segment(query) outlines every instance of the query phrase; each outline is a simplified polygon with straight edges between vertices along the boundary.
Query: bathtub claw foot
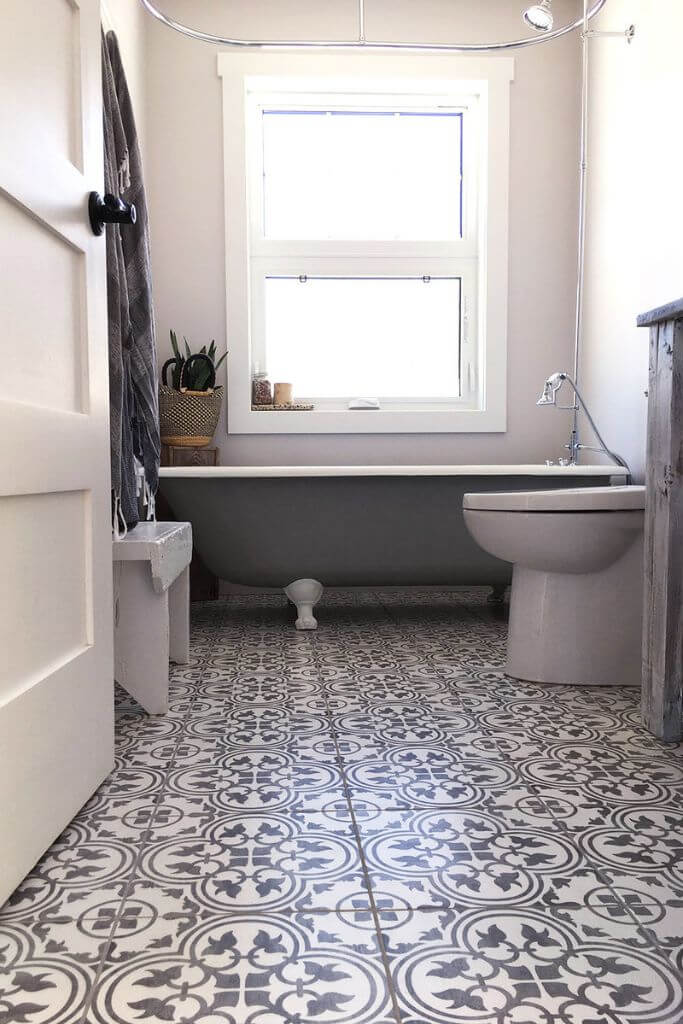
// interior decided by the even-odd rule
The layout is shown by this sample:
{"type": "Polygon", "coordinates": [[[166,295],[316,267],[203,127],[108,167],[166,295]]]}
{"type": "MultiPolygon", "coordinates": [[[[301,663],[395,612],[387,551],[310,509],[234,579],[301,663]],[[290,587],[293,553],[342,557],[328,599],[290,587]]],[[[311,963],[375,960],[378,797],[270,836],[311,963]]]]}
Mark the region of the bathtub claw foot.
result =
{"type": "Polygon", "coordinates": [[[285,594],[291,603],[295,605],[297,610],[296,629],[301,630],[313,630],[317,628],[317,621],[313,614],[313,609],[320,599],[323,593],[323,586],[319,581],[311,579],[302,579],[295,581],[285,588],[285,594]]]}
{"type": "Polygon", "coordinates": [[[487,599],[488,604],[500,605],[504,603],[507,589],[507,585],[493,585],[487,599]]]}

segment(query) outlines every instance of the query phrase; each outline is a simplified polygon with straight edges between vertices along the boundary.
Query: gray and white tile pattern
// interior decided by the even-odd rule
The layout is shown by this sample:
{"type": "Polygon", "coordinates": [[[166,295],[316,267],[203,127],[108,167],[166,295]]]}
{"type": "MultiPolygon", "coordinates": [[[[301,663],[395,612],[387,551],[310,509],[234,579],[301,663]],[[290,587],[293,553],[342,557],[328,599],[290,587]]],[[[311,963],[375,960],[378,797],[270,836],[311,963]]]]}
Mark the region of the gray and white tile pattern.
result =
{"type": "Polygon", "coordinates": [[[284,599],[269,594],[235,598],[194,608],[192,663],[173,672],[170,713],[151,719],[124,693],[117,692],[117,759],[114,771],[0,912],[0,1024],[452,1024],[683,1024],[683,747],[662,745],[640,727],[636,692],[623,688],[543,687],[504,676],[505,611],[486,605],[486,590],[442,592],[327,592],[316,634],[295,634],[284,599]]]}

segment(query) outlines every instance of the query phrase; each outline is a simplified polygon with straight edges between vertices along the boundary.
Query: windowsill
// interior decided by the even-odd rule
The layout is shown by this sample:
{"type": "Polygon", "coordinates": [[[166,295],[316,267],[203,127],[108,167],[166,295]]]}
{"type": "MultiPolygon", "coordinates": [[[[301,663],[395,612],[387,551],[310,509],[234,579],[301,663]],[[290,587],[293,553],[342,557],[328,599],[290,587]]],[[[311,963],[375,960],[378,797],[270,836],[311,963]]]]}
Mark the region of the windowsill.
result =
{"type": "Polygon", "coordinates": [[[247,402],[241,407],[234,402],[228,404],[228,434],[354,434],[403,433],[457,433],[502,432],[506,430],[505,410],[480,410],[457,408],[440,408],[359,410],[315,408],[309,411],[281,410],[252,410],[247,402]]]}

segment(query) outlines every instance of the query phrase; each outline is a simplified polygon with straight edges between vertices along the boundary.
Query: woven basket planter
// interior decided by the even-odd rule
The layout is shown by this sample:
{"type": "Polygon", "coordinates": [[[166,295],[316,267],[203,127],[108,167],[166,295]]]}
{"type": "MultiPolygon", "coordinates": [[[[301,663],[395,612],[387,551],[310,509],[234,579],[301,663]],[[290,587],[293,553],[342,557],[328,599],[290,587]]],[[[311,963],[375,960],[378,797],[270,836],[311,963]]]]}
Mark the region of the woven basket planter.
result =
{"type": "Polygon", "coordinates": [[[205,392],[179,391],[162,384],[159,390],[159,407],[161,440],[164,444],[177,447],[205,447],[211,443],[217,426],[223,399],[223,386],[205,392]]]}

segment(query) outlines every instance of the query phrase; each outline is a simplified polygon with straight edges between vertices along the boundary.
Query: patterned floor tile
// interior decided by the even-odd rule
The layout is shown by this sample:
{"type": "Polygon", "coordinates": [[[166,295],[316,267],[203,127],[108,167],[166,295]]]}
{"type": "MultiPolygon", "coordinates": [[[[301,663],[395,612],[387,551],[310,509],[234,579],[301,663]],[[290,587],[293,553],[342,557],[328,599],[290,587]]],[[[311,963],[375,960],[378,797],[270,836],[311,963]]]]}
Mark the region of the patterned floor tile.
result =
{"type": "Polygon", "coordinates": [[[347,645],[347,649],[337,654],[318,654],[317,662],[321,678],[349,678],[349,666],[352,665],[351,672],[400,671],[410,674],[424,667],[426,658],[414,650],[402,650],[378,644],[376,638],[371,645],[347,645]]]}
{"type": "Polygon", "coordinates": [[[457,699],[440,703],[417,700],[407,701],[368,701],[360,698],[356,700],[346,699],[344,709],[336,709],[332,717],[332,726],[337,734],[365,735],[390,743],[419,743],[438,744],[449,740],[456,741],[458,736],[472,733],[476,728],[476,720],[463,712],[457,699]]]}
{"type": "Polygon", "coordinates": [[[367,702],[419,701],[430,700],[449,695],[451,691],[443,681],[436,677],[431,679],[413,676],[409,673],[388,670],[375,672],[360,672],[352,679],[347,678],[329,682],[326,687],[328,697],[340,698],[346,701],[355,701],[361,693],[367,702]]]}
{"type": "Polygon", "coordinates": [[[119,718],[125,715],[134,714],[144,714],[144,710],[135,699],[130,695],[117,683],[114,684],[114,700],[117,722],[118,723],[119,718]]]}
{"type": "Polygon", "coordinates": [[[621,749],[617,743],[591,742],[551,744],[539,756],[527,758],[520,769],[524,777],[534,784],[567,791],[568,796],[573,793],[585,798],[595,798],[613,806],[640,805],[644,808],[674,802],[683,807],[683,763],[664,758],[654,759],[646,754],[636,755],[621,749]]]}
{"type": "Polygon", "coordinates": [[[658,761],[662,760],[683,764],[683,744],[665,743],[658,740],[644,729],[641,724],[635,725],[630,719],[640,718],[640,708],[618,714],[622,723],[620,730],[618,742],[621,749],[636,756],[645,756],[658,761]]]}
{"type": "Polygon", "coordinates": [[[345,814],[295,813],[291,811],[218,816],[212,804],[207,801],[195,806],[194,815],[178,822],[174,828],[164,830],[164,838],[148,842],[141,854],[136,879],[151,883],[162,897],[177,890],[206,909],[217,913],[241,910],[257,911],[275,909],[334,909],[364,888],[364,873],[354,831],[345,814]]]}
{"type": "Polygon", "coordinates": [[[218,813],[245,811],[278,810],[286,808],[302,811],[323,810],[329,805],[344,799],[344,782],[341,770],[334,755],[307,757],[297,757],[281,749],[252,748],[221,753],[208,765],[178,768],[168,775],[168,797],[176,794],[209,798],[218,813]]]}
{"type": "Polygon", "coordinates": [[[361,801],[386,807],[426,807],[473,806],[481,802],[489,792],[508,789],[515,777],[513,771],[500,760],[481,757],[466,757],[456,745],[436,747],[408,744],[383,748],[379,756],[358,760],[347,765],[345,773],[353,803],[361,801]]]}
{"type": "Polygon", "coordinates": [[[451,707],[459,706],[463,713],[476,716],[478,726],[480,716],[497,712],[505,706],[505,698],[498,694],[489,686],[482,686],[469,677],[463,680],[447,680],[448,692],[430,699],[430,703],[434,702],[440,705],[451,707]]]}
{"type": "Polygon", "coordinates": [[[216,668],[211,667],[205,670],[202,698],[214,704],[218,703],[240,705],[268,705],[272,704],[279,705],[292,702],[303,703],[321,696],[322,687],[317,681],[294,678],[290,675],[281,673],[251,673],[247,672],[228,676],[216,668]]]}
{"type": "Polygon", "coordinates": [[[116,725],[116,738],[119,748],[141,744],[155,743],[161,740],[168,741],[179,735],[182,729],[182,725],[175,716],[163,715],[131,714],[117,716],[116,725]]]}
{"type": "Polygon", "coordinates": [[[683,887],[683,818],[679,808],[655,806],[645,810],[642,806],[632,806],[611,812],[599,823],[573,833],[587,857],[607,868],[615,869],[624,874],[636,874],[640,877],[654,876],[675,886],[683,887]]]}
{"type": "Polygon", "coordinates": [[[583,858],[571,839],[559,835],[551,828],[540,830],[518,822],[514,815],[489,815],[477,810],[448,808],[431,811],[402,810],[381,814],[359,824],[371,885],[387,893],[393,893],[413,907],[486,906],[517,906],[540,899],[551,878],[571,873],[581,866],[583,858]]]}
{"type": "Polygon", "coordinates": [[[281,747],[299,743],[313,737],[323,741],[330,733],[330,726],[325,712],[321,710],[300,709],[295,706],[286,708],[254,704],[250,706],[225,707],[215,714],[189,719],[185,735],[189,738],[207,739],[215,738],[227,747],[246,749],[252,747],[281,747]]]}
{"type": "Polygon", "coordinates": [[[499,699],[509,700],[524,696],[534,696],[536,691],[530,694],[525,690],[519,680],[514,680],[506,675],[499,669],[495,668],[481,669],[464,669],[460,677],[449,679],[449,684],[459,691],[462,686],[477,685],[486,689],[490,694],[494,695],[499,699]]]}
{"type": "MultiPolygon", "coordinates": [[[[492,761],[504,764],[518,773],[523,765],[542,758],[547,746],[520,733],[510,734],[503,733],[493,734],[475,729],[471,732],[445,737],[442,743],[415,743],[399,734],[393,743],[368,733],[357,735],[346,731],[337,734],[337,741],[341,757],[345,765],[368,760],[382,759],[394,749],[409,746],[421,746],[425,749],[448,755],[456,754],[459,758],[492,761]]],[[[535,787],[540,783],[534,780],[529,783],[535,787]]]]}
{"type": "MultiPolygon", "coordinates": [[[[214,731],[197,728],[195,720],[188,720],[183,741],[179,746],[173,762],[173,768],[215,766],[226,756],[250,753],[255,750],[277,752],[288,756],[293,763],[314,760],[322,764],[338,764],[338,746],[332,730],[300,735],[295,732],[286,732],[286,742],[254,746],[247,744],[227,742],[217,726],[214,731]],[[204,731],[212,733],[209,735],[201,735],[204,731]]],[[[280,738],[283,733],[278,733],[275,738],[280,738]]]]}
{"type": "Polygon", "coordinates": [[[296,656],[274,653],[266,649],[252,653],[241,653],[237,651],[230,655],[209,657],[206,662],[207,666],[215,670],[228,671],[233,670],[236,674],[253,673],[294,675],[300,670],[312,667],[314,663],[311,657],[296,656]]]}
{"type": "Polygon", "coordinates": [[[132,876],[136,863],[138,850],[136,843],[118,837],[104,838],[91,835],[87,825],[76,819],[54,843],[0,911],[0,924],[6,921],[33,917],[40,912],[64,911],[71,917],[92,900],[120,898],[132,876]]]}
{"type": "Polygon", "coordinates": [[[81,810],[74,821],[83,827],[91,839],[107,841],[111,839],[137,845],[144,837],[155,817],[159,816],[162,797],[162,789],[149,795],[133,796],[128,794],[113,796],[106,792],[96,794],[81,810]]]}
{"type": "Polygon", "coordinates": [[[240,1024],[250,1021],[266,1024],[313,1024],[391,1024],[395,1019],[373,921],[365,915],[343,913],[230,915],[205,919],[178,937],[174,922],[169,921],[165,932],[157,927],[153,942],[145,931],[116,940],[92,1007],[92,1020],[105,1024],[125,1024],[138,1019],[152,1023],[200,1021],[240,1024]]]}
{"type": "Polygon", "coordinates": [[[656,948],[663,955],[669,957],[677,969],[683,973],[683,884],[672,883],[654,873],[641,876],[637,874],[624,874],[611,868],[601,870],[601,874],[610,884],[591,894],[591,905],[594,913],[602,915],[608,922],[607,929],[613,921],[619,921],[623,929],[631,933],[633,943],[656,948]]]}
{"type": "Polygon", "coordinates": [[[236,676],[233,680],[207,684],[203,692],[171,701],[168,713],[182,718],[181,730],[188,720],[209,719],[216,722],[225,738],[229,741],[230,727],[235,723],[243,723],[246,718],[245,712],[257,708],[262,715],[265,709],[277,714],[279,720],[301,714],[310,714],[325,719],[327,712],[326,698],[322,687],[314,686],[307,680],[297,680],[299,690],[292,680],[288,689],[271,686],[267,694],[264,686],[257,684],[253,686],[241,676],[236,676]],[[256,700],[259,693],[264,699],[256,700]],[[252,699],[247,697],[253,689],[252,699]]]}
{"type": "Polygon", "coordinates": [[[63,925],[46,925],[37,930],[16,924],[0,924],[0,1021],[21,1024],[81,1024],[95,980],[98,966],[106,945],[100,938],[84,936],[73,922],[63,925]]]}
{"type": "Polygon", "coordinates": [[[145,746],[141,764],[135,756],[131,757],[123,753],[116,755],[114,769],[92,797],[87,807],[106,806],[109,800],[124,797],[136,798],[144,796],[151,798],[162,790],[165,782],[165,773],[171,766],[179,741],[167,743],[163,742],[149,747],[145,746]]]}
{"type": "Polygon", "coordinates": [[[99,916],[100,907],[107,907],[111,925],[111,909],[119,907],[131,887],[133,877],[88,888],[74,886],[66,887],[36,868],[24,881],[0,910],[0,930],[7,926],[19,926],[35,930],[37,935],[44,926],[99,916]]]}
{"type": "Polygon", "coordinates": [[[532,908],[495,908],[457,913],[417,912],[379,916],[403,1024],[457,1024],[475,1020],[479,1024],[633,1024],[679,1024],[683,1001],[683,982],[666,960],[655,953],[597,937],[589,941],[570,924],[553,920],[532,908]]]}
{"type": "MultiPolygon", "coordinates": [[[[145,716],[140,722],[136,721],[119,723],[115,739],[115,752],[118,765],[126,770],[138,767],[157,767],[164,770],[168,767],[176,746],[182,737],[183,729],[183,714],[178,714],[173,708],[167,716],[145,716]]],[[[170,697],[170,704],[174,706],[175,698],[170,697]]]]}

